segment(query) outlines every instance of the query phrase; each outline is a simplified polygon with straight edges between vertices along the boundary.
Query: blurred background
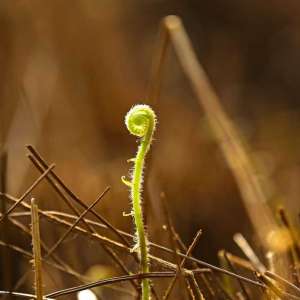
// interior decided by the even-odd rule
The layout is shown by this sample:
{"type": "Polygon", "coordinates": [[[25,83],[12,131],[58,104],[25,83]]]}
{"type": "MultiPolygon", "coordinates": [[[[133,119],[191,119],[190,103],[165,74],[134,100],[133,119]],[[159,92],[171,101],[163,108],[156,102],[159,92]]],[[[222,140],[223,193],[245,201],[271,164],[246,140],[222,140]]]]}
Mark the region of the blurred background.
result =
{"type": "MultiPolygon", "coordinates": [[[[48,161],[56,163],[56,172],[79,197],[89,204],[109,185],[112,189],[97,209],[119,228],[132,232],[132,220],[121,215],[130,210],[127,188],[120,182],[120,177],[127,174],[130,167],[126,160],[134,155],[137,144],[135,138],[129,135],[124,125],[124,115],[134,103],[147,103],[146,92],[161,19],[170,13],[181,16],[200,60],[217,90],[225,109],[251,147],[251,154],[263,167],[266,174],[284,196],[285,206],[294,213],[296,219],[299,208],[300,142],[298,136],[300,125],[299,87],[300,83],[300,2],[294,1],[180,0],[127,1],[107,0],[44,1],[32,0],[4,1],[0,2],[0,98],[1,146],[8,151],[8,193],[19,196],[39,174],[26,158],[25,144],[33,144],[48,161]]],[[[216,264],[218,249],[223,248],[237,252],[232,239],[234,232],[242,232],[251,242],[253,238],[251,226],[243,206],[237,186],[208,126],[203,110],[198,104],[172,50],[166,59],[161,95],[156,107],[159,123],[151,154],[151,164],[146,168],[149,203],[148,229],[151,240],[164,244],[166,234],[163,230],[159,195],[164,191],[175,228],[188,245],[198,229],[202,228],[204,232],[194,255],[216,264]]],[[[84,273],[93,264],[111,265],[109,261],[93,253],[93,245],[88,245],[86,250],[89,255],[78,257],[82,251],[79,236],[65,244],[73,265],[84,273]]],[[[43,208],[68,211],[47,184],[43,183],[33,193],[43,208]]],[[[20,258],[16,273],[27,266],[20,258]]],[[[26,238],[20,240],[24,247],[31,248],[26,238]]],[[[54,232],[48,243],[53,243],[59,232],[54,232]]]]}

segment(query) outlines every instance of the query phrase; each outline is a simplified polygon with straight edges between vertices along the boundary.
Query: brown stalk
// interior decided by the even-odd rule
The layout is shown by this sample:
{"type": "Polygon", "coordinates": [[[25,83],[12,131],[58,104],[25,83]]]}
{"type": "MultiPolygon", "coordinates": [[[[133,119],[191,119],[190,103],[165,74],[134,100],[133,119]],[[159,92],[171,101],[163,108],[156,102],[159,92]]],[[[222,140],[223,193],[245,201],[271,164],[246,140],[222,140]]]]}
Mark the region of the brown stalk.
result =
{"type": "MultiPolygon", "coordinates": [[[[279,230],[277,223],[267,203],[271,196],[263,187],[261,183],[261,173],[258,177],[258,170],[251,159],[246,147],[239,132],[223,109],[221,103],[210,82],[204,70],[198,60],[189,38],[179,17],[175,16],[166,16],[162,24],[168,35],[177,55],[179,61],[184,72],[188,78],[197,97],[199,104],[204,109],[211,127],[236,180],[246,207],[250,219],[254,227],[262,245],[267,251],[271,246],[270,239],[273,233],[279,230]]],[[[280,272],[286,275],[287,268],[280,272]]],[[[266,182],[265,186],[270,186],[270,182],[266,182]]]]}
{"type": "Polygon", "coordinates": [[[42,270],[41,255],[40,236],[39,223],[38,208],[36,204],[34,199],[32,199],[31,202],[31,208],[32,230],[32,234],[33,256],[33,264],[35,279],[35,285],[36,299],[38,300],[42,300],[43,298],[43,291],[42,270]]]}

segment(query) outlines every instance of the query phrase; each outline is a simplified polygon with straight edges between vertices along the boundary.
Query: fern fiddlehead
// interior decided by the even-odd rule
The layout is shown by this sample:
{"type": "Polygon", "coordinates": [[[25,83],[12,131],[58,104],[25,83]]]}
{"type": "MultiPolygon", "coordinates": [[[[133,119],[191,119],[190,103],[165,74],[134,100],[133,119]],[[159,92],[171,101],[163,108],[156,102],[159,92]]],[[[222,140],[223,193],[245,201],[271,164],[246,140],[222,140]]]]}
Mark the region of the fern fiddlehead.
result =
{"type": "MultiPolygon", "coordinates": [[[[136,244],[134,248],[137,250],[140,260],[140,266],[143,273],[149,272],[149,265],[147,235],[146,235],[143,217],[142,202],[142,196],[141,196],[143,180],[143,172],[146,155],[150,148],[156,125],[156,116],[153,110],[147,105],[136,105],[130,109],[125,118],[125,123],[130,133],[140,138],[140,144],[135,158],[131,160],[134,164],[131,181],[127,181],[123,176],[122,181],[130,187],[132,203],[132,213],[136,229],[136,244]]],[[[150,283],[149,279],[142,279],[142,300],[150,300],[150,283]]]]}

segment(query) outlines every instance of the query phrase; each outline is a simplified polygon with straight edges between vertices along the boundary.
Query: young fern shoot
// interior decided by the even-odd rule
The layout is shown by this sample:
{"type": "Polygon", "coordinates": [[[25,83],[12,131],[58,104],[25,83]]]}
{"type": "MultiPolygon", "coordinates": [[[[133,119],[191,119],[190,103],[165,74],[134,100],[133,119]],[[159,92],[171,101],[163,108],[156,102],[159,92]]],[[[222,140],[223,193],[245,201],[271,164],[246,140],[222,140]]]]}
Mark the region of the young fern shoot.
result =
{"type": "MultiPolygon", "coordinates": [[[[133,250],[137,250],[140,260],[141,273],[149,273],[148,245],[143,218],[142,201],[141,192],[142,194],[143,172],[146,155],[150,148],[156,124],[156,116],[153,110],[147,105],[136,105],[130,109],[125,118],[125,123],[130,133],[140,138],[140,144],[135,158],[129,160],[134,163],[134,166],[131,181],[127,181],[123,176],[122,181],[130,188],[132,203],[132,215],[135,223],[136,231],[136,244],[133,250]]],[[[150,283],[149,279],[142,279],[142,300],[149,300],[151,296],[150,289],[150,283]]]]}

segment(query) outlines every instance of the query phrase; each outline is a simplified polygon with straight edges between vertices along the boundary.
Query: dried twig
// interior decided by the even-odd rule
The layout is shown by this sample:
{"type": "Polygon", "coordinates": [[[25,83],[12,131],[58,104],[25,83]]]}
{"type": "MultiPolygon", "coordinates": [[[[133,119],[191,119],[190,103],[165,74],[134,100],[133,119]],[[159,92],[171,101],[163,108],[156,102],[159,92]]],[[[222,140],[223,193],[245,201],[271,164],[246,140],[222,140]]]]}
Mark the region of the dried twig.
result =
{"type": "Polygon", "coordinates": [[[165,196],[161,194],[160,200],[161,198],[162,207],[165,218],[167,225],[170,243],[171,246],[173,251],[174,260],[175,260],[177,265],[177,269],[175,278],[171,281],[164,294],[163,299],[163,300],[167,300],[171,294],[172,291],[175,285],[176,279],[179,278],[180,280],[180,288],[181,298],[184,299],[186,298],[189,288],[182,271],[182,267],[178,253],[179,252],[176,245],[176,239],[173,233],[170,228],[172,227],[172,224],[167,205],[165,201],[165,196]]]}
{"type": "Polygon", "coordinates": [[[0,219],[0,224],[4,219],[6,217],[20,204],[30,193],[47,175],[55,166],[55,164],[51,164],[43,173],[43,174],[36,179],[31,185],[16,202],[2,215],[0,219]]]}
{"type": "MultiPolygon", "coordinates": [[[[264,285],[256,281],[242,276],[231,272],[208,263],[193,257],[187,256],[179,251],[178,254],[179,256],[188,260],[194,262],[203,267],[212,269],[217,272],[222,273],[235,278],[239,278],[245,282],[256,286],[265,287],[264,285]]],[[[92,234],[80,227],[76,226],[74,230],[80,233],[87,235],[91,238],[105,243],[113,246],[120,249],[130,252],[131,248],[119,242],[113,240],[101,235],[97,234],[92,234]]],[[[47,213],[41,210],[39,210],[40,215],[44,216],[50,221],[68,227],[72,226],[72,223],[66,221],[61,219],[54,216],[56,214],[47,213]]],[[[152,242],[148,242],[150,246],[160,250],[167,253],[174,254],[173,250],[167,248],[161,245],[152,242]]],[[[150,254],[150,258],[159,262],[168,267],[172,267],[176,270],[176,266],[164,260],[150,254]]],[[[118,229],[119,234],[127,236],[132,238],[133,236],[118,229]]],[[[6,198],[12,201],[17,201],[17,199],[12,196],[5,194],[6,198]]],[[[105,225],[95,222],[89,221],[100,227],[109,229],[105,225]]],[[[21,203],[22,207],[28,208],[29,206],[25,203],[21,203]]]]}
{"type": "Polygon", "coordinates": [[[43,291],[42,270],[41,256],[40,235],[39,224],[38,207],[36,204],[34,199],[32,199],[31,202],[31,207],[32,229],[32,234],[33,256],[33,263],[35,279],[35,286],[36,296],[37,300],[42,300],[43,298],[43,291]]]}
{"type": "Polygon", "coordinates": [[[59,246],[67,237],[71,232],[76,225],[79,224],[79,223],[89,211],[95,207],[98,203],[105,195],[110,189],[110,187],[107,187],[101,194],[77,219],[72,226],[67,229],[66,231],[59,239],[51,248],[47,254],[47,256],[48,256],[55,252],[55,251],[59,246]]]}

